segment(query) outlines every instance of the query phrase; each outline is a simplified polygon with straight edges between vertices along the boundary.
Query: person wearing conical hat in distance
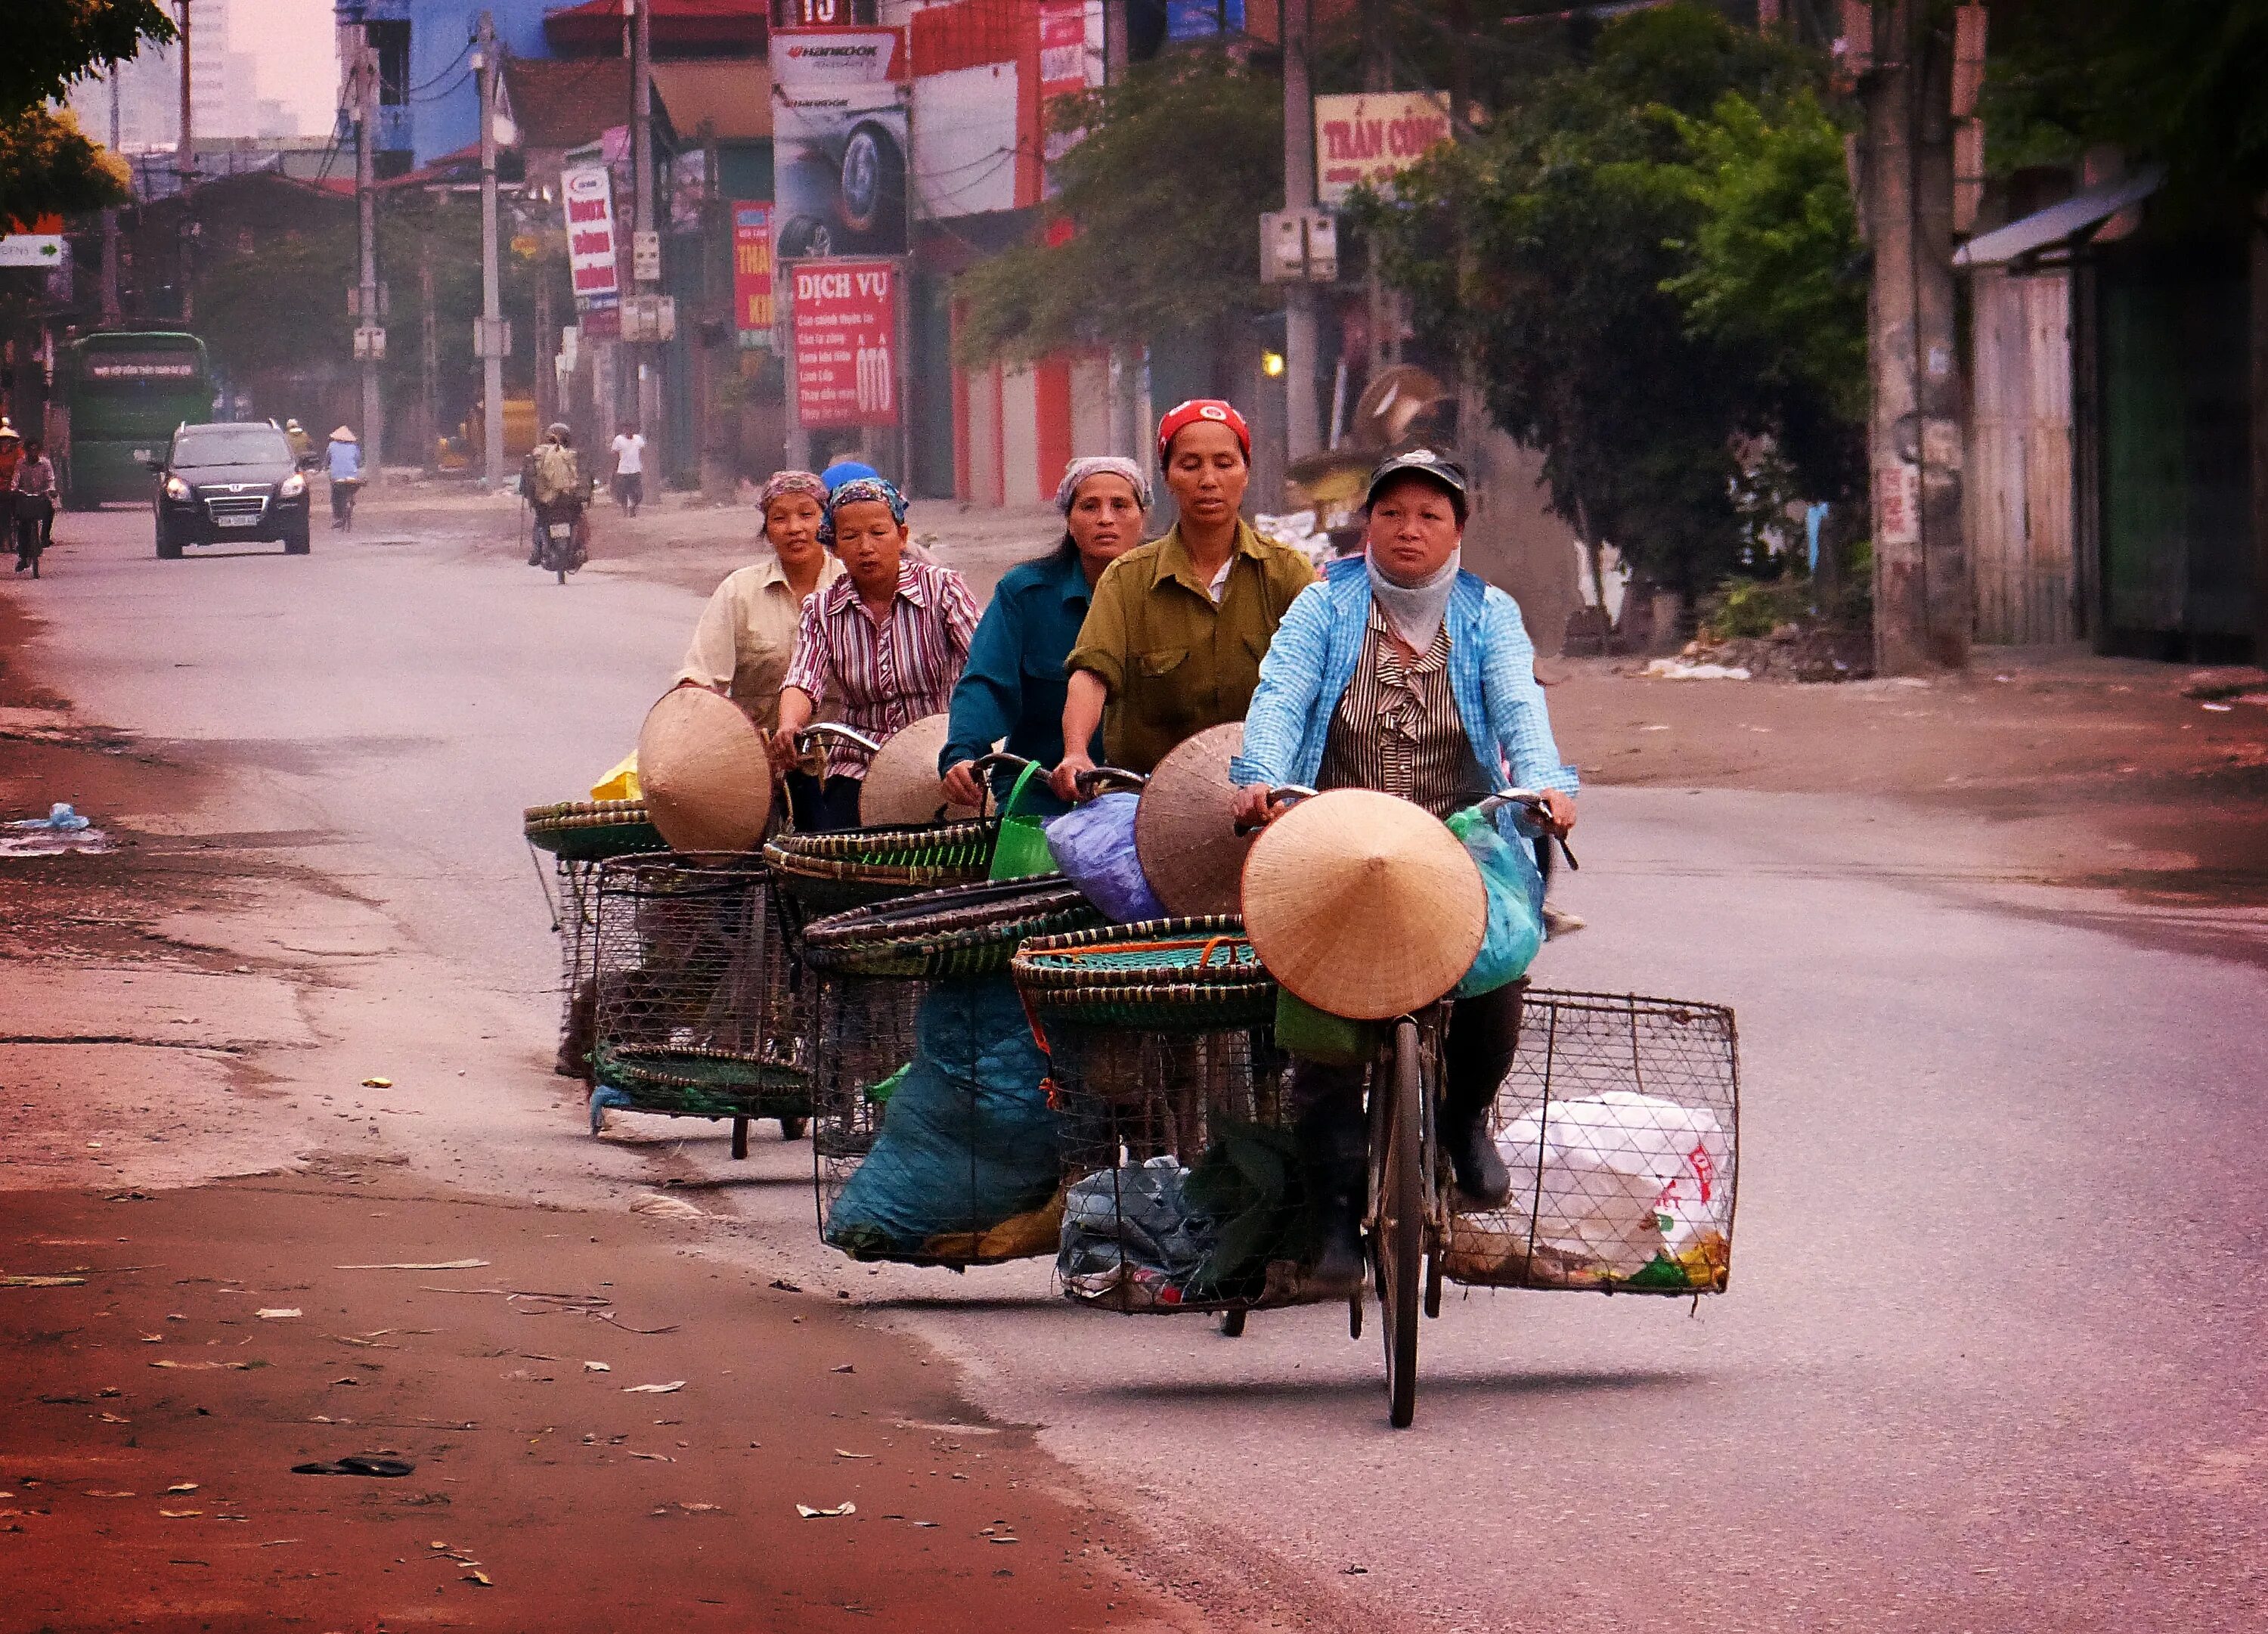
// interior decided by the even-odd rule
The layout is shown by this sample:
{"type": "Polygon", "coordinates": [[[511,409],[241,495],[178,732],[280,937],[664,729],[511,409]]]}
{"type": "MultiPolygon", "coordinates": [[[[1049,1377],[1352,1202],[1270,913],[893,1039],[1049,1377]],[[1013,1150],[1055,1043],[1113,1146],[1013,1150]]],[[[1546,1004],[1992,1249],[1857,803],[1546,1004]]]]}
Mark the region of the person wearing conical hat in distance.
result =
{"type": "MultiPolygon", "coordinates": [[[[807,470],[777,472],[761,489],[757,502],[769,554],[727,576],[716,588],[697,622],[674,682],[718,691],[739,705],[769,737],[778,725],[780,702],[806,600],[843,577],[843,563],[819,541],[827,489],[819,475],[807,470]]],[[[794,827],[810,830],[821,821],[821,784],[809,773],[791,769],[785,778],[794,827]]]]}
{"type": "Polygon", "coordinates": [[[353,487],[362,482],[363,459],[357,438],[351,428],[342,423],[331,433],[325,452],[325,472],[328,480],[334,530],[346,527],[353,487]]]}
{"type": "MultiPolygon", "coordinates": [[[[1064,537],[1050,552],[1012,568],[1002,577],[977,628],[967,666],[953,694],[946,741],[939,759],[946,792],[957,806],[982,808],[985,793],[970,765],[999,741],[1008,753],[1051,769],[1061,758],[1064,708],[1068,690],[1064,667],[1091,605],[1094,585],[1113,562],[1142,543],[1143,519],[1151,502],[1151,485],[1136,461],[1118,456],[1093,456],[1071,460],[1056,492],[1056,504],[1065,519],[1064,537]]],[[[1005,799],[1014,778],[996,774],[995,791],[1005,799]]],[[[1098,735],[1086,746],[1090,757],[1101,749],[1098,735]]]]}
{"type": "MultiPolygon", "coordinates": [[[[826,500],[821,539],[842,563],[843,575],[804,603],[794,651],[784,681],[773,743],[775,765],[796,763],[795,736],[827,707],[845,724],[879,742],[924,717],[945,712],[965,664],[981,614],[965,580],[954,570],[907,559],[906,501],[888,480],[854,478],[834,488],[826,500]]],[[[870,756],[853,744],[830,740],[823,753],[817,829],[858,827],[858,801],[870,756]]]]}
{"type": "MultiPolygon", "coordinates": [[[[1265,821],[1273,789],[1285,785],[1366,788],[1400,797],[1441,818],[1499,789],[1520,785],[1546,795],[1550,833],[1563,835],[1574,825],[1578,776],[1558,754],[1519,608],[1510,596],[1461,568],[1461,538],[1469,507],[1469,479],[1454,459],[1423,447],[1386,460],[1368,484],[1365,554],[1339,560],[1290,609],[1263,665],[1239,755],[1229,765],[1242,821],[1265,821]]],[[[1359,1289],[1364,1270],[1359,1227],[1366,1185],[1366,1130],[1360,1107],[1361,1071],[1295,1060],[1292,1079],[1301,1162],[1323,1236],[1315,1276],[1326,1289],[1359,1289]]],[[[1476,1204],[1499,1205],[1509,1193],[1509,1175],[1489,1136],[1488,1112],[1513,1056],[1520,1020],[1520,983],[1454,1004],[1446,1042],[1446,1095],[1440,1138],[1461,1189],[1476,1204]]],[[[1364,959],[1359,927],[1350,927],[1347,957],[1364,959]]],[[[1532,871],[1529,846],[1515,843],[1512,850],[1532,871]]],[[[1531,897],[1541,903],[1541,878],[1530,880],[1531,897]]]]}
{"type": "Polygon", "coordinates": [[[1157,442],[1159,464],[1179,511],[1177,524],[1160,538],[1124,553],[1103,573],[1066,666],[1069,675],[1056,791],[1064,800],[1077,798],[1076,776],[1095,765],[1088,747],[1099,725],[1108,763],[1146,775],[1175,746],[1203,730],[1243,718],[1272,636],[1292,601],[1315,578],[1306,556],[1260,535],[1239,514],[1250,475],[1251,434],[1242,416],[1227,402],[1207,399],[1182,402],[1161,418],[1157,442]]]}

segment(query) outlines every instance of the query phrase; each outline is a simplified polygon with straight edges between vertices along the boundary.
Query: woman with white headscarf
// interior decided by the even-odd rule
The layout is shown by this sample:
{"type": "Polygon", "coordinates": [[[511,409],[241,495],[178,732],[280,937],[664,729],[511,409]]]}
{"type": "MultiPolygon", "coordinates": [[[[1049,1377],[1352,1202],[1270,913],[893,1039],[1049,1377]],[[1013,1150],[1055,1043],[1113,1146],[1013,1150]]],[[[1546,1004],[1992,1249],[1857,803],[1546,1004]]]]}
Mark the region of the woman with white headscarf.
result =
{"type": "MultiPolygon", "coordinates": [[[[1152,501],[1149,482],[1133,460],[1098,455],[1072,460],[1059,485],[1055,501],[1065,518],[1065,536],[1048,555],[1021,563],[1003,576],[974,637],[968,663],[952,698],[947,740],[939,758],[948,795],[957,805],[980,806],[983,794],[970,765],[1004,739],[1007,752],[1051,768],[1063,755],[1062,720],[1068,683],[1064,664],[1075,644],[1090,604],[1093,586],[1111,562],[1142,541],[1143,520],[1152,501]]],[[[1100,732],[1088,753],[1100,754],[1100,732]]]]}

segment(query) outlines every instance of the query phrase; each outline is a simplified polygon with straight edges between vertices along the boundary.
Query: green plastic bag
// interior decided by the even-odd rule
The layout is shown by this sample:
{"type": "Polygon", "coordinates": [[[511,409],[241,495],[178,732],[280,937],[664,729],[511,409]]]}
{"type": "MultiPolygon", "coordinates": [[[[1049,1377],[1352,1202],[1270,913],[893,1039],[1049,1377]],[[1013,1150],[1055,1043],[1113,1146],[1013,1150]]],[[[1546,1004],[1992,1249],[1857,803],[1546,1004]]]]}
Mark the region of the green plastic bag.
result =
{"type": "Polygon", "coordinates": [[[1057,872],[1057,865],[1047,843],[1040,815],[1017,810],[1027,784],[1041,769],[1036,762],[1025,766],[1002,805],[1000,824],[988,877],[996,882],[1057,872]]]}
{"type": "Polygon", "coordinates": [[[1309,1005],[1279,985],[1274,1027],[1276,1043],[1283,1051],[1322,1065],[1346,1067],[1367,1065],[1377,1055],[1381,1040],[1379,1025],[1332,1015],[1309,1005]]]}

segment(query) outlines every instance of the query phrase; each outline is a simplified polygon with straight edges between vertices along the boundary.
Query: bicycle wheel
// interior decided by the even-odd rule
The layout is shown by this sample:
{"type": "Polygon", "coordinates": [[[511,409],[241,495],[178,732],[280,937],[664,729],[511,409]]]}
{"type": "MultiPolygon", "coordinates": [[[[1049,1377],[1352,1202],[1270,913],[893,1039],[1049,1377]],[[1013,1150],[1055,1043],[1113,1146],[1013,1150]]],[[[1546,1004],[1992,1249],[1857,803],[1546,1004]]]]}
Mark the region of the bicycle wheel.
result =
{"type": "Polygon", "coordinates": [[[1385,1138],[1379,1163],[1378,1224],[1373,1239],[1392,1425],[1408,1428],[1414,1417],[1418,1335],[1424,1281],[1424,1243],[1426,1217],[1424,1153],[1425,1088],[1418,1032],[1414,1021],[1404,1019],[1395,1026],[1383,1128],[1385,1138]]]}

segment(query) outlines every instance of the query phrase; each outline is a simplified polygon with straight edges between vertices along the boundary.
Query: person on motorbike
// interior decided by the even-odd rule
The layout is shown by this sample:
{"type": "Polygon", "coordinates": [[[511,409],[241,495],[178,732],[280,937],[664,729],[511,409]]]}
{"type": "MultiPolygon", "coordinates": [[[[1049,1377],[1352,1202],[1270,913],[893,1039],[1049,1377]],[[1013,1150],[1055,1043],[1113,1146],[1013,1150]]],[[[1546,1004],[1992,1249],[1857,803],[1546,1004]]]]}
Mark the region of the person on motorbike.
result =
{"type": "MultiPolygon", "coordinates": [[[[776,472],[757,497],[770,555],[728,575],[718,586],[700,616],[674,684],[700,686],[725,695],[770,735],[777,726],[782,688],[794,651],[805,602],[842,578],[843,563],[819,541],[826,490],[819,476],[806,470],[776,472]]],[[[819,780],[799,769],[784,776],[795,828],[809,830],[821,823],[819,780]]]]}
{"type": "MultiPolygon", "coordinates": [[[[1230,764],[1241,821],[1264,822],[1278,787],[1366,787],[1410,800],[1440,818],[1514,784],[1542,792],[1549,806],[1543,827],[1557,836],[1574,827],[1578,776],[1557,752],[1520,610],[1511,597],[1461,568],[1461,539],[1469,504],[1468,475],[1448,455],[1422,447],[1388,459],[1373,472],[1367,493],[1365,555],[1339,560],[1291,607],[1261,666],[1240,754],[1230,764]]],[[[1366,1199],[1367,1137],[1361,1105],[1363,1071],[1294,1059],[1292,1085],[1301,1167],[1322,1233],[1314,1277],[1324,1290],[1358,1291],[1364,1276],[1360,1230],[1366,1199]]],[[[1517,1047],[1521,983],[1454,1004],[1445,1043],[1445,1094],[1439,1139],[1465,1198],[1481,1207],[1502,1204],[1511,1180],[1489,1136],[1489,1112],[1517,1047]]],[[[1349,958],[1361,958],[1359,927],[1350,927],[1349,958]]],[[[1512,849],[1533,873],[1532,854],[1525,843],[1512,849]]],[[[1541,877],[1529,880],[1531,899],[1541,907],[1541,877]]]]}
{"type": "MultiPolygon", "coordinates": [[[[947,796],[958,806],[983,808],[985,794],[972,769],[972,763],[1004,739],[1006,752],[1047,767],[1057,763],[1063,748],[1062,723],[1067,685],[1064,666],[1091,605],[1094,585],[1110,563],[1142,542],[1142,523],[1151,501],[1151,486],[1135,460],[1098,455],[1071,460],[1059,485],[1055,502],[1065,519],[1065,534],[1054,550],[1009,570],[1001,578],[974,637],[967,666],[953,694],[947,739],[939,758],[947,796]]],[[[1101,750],[1100,740],[1089,740],[1089,756],[1101,750]]]]}
{"type": "Polygon", "coordinates": [[[314,458],[312,438],[296,418],[288,418],[283,429],[296,467],[303,470],[312,467],[314,458]]]}
{"type": "Polygon", "coordinates": [[[332,432],[325,453],[325,468],[329,482],[329,493],[334,530],[342,530],[348,526],[355,492],[363,480],[363,456],[354,431],[342,423],[332,432]]]}
{"type": "Polygon", "coordinates": [[[571,529],[572,556],[569,570],[580,567],[587,556],[584,514],[590,490],[574,447],[571,430],[565,423],[553,423],[523,463],[523,492],[528,496],[534,519],[529,565],[542,566],[549,526],[564,522],[571,529]]]}
{"type": "Polygon", "coordinates": [[[1146,774],[1175,746],[1203,730],[1242,718],[1258,677],[1260,659],[1287,608],[1316,576],[1306,555],[1258,534],[1239,514],[1250,475],[1251,433],[1240,413],[1223,401],[1193,399],[1161,418],[1157,445],[1160,466],[1180,512],[1176,525],[1159,539],[1124,552],[1101,575],[1067,666],[1068,680],[1062,723],[1064,750],[1053,784],[1059,799],[1078,799],[1077,776],[1095,765],[1088,749],[1100,725],[1109,764],[1146,774]]]}
{"type": "Polygon", "coordinates": [[[12,475],[11,501],[17,555],[16,571],[32,570],[36,578],[40,557],[52,540],[53,521],[58,489],[56,473],[39,438],[28,440],[12,475]]]}

